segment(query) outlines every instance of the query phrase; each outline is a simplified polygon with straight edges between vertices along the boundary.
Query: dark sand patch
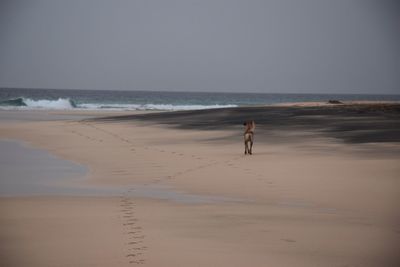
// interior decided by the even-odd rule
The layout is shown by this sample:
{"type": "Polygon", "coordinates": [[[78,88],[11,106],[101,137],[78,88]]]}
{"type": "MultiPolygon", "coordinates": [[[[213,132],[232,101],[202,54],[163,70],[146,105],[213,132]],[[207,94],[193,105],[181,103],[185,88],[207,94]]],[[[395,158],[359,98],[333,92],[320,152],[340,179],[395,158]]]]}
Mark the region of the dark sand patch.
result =
{"type": "MultiPolygon", "coordinates": [[[[255,120],[257,125],[256,134],[257,141],[275,142],[280,140],[280,132],[284,131],[293,133],[293,138],[298,138],[307,131],[320,134],[324,136],[336,138],[348,143],[400,142],[400,104],[353,104],[349,105],[320,106],[308,107],[276,107],[272,106],[264,107],[247,107],[190,111],[168,112],[134,115],[103,117],[92,120],[106,122],[121,122],[138,121],[153,124],[160,124],[181,129],[210,130],[220,130],[227,129],[241,131],[243,122],[250,119],[255,120]]],[[[285,142],[290,141],[289,136],[284,136],[285,142]]]]}

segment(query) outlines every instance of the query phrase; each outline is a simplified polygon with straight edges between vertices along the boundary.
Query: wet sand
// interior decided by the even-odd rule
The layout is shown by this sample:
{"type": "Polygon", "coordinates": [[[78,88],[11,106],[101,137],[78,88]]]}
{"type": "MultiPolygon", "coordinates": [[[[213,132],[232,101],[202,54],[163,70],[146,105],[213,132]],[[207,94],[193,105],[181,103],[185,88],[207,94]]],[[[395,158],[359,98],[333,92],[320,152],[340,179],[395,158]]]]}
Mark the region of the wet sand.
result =
{"type": "Polygon", "coordinates": [[[6,140],[0,140],[0,167],[1,171],[0,182],[0,196],[14,196],[39,195],[47,194],[58,195],[66,194],[68,195],[80,193],[80,189],[73,186],[86,175],[87,171],[85,167],[76,163],[58,158],[44,150],[34,149],[21,142],[6,140]]]}
{"type": "Polygon", "coordinates": [[[399,266],[400,224],[398,209],[400,190],[400,147],[396,136],[400,128],[398,106],[352,106],[308,107],[260,107],[219,110],[123,115],[98,114],[101,119],[32,121],[4,120],[0,121],[0,138],[23,140],[34,148],[45,149],[55,156],[87,166],[89,172],[86,178],[75,181],[76,186],[88,188],[120,188],[111,195],[79,196],[2,197],[0,201],[0,259],[8,266],[97,266],[333,266],[399,266]],[[257,121],[254,155],[244,157],[240,123],[248,117],[257,121]]]}

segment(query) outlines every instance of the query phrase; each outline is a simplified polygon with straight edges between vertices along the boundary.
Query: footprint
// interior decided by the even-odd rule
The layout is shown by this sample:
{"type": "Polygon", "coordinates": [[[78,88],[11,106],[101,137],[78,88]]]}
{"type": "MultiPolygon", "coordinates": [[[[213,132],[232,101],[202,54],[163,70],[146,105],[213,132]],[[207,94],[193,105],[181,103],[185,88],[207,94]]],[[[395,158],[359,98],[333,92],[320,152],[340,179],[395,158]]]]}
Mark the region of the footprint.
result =
{"type": "Polygon", "coordinates": [[[126,234],[136,234],[142,232],[140,231],[131,231],[126,234]]]}
{"type": "Polygon", "coordinates": [[[146,262],[135,261],[131,261],[128,263],[133,264],[141,265],[145,263],[146,262]]]}
{"type": "Polygon", "coordinates": [[[292,243],[296,242],[296,240],[290,239],[280,239],[283,241],[287,242],[292,243]]]}
{"type": "MultiPolygon", "coordinates": [[[[143,252],[148,248],[144,244],[145,235],[143,234],[142,227],[137,225],[139,220],[134,217],[135,212],[134,208],[135,204],[132,199],[127,196],[121,196],[120,203],[122,215],[121,217],[123,221],[122,225],[124,229],[124,233],[126,237],[126,250],[130,252],[125,256],[128,258],[135,259],[128,262],[131,264],[142,264],[146,261],[142,258],[143,252]]],[[[128,193],[132,192],[135,188],[129,188],[128,193]]]]}

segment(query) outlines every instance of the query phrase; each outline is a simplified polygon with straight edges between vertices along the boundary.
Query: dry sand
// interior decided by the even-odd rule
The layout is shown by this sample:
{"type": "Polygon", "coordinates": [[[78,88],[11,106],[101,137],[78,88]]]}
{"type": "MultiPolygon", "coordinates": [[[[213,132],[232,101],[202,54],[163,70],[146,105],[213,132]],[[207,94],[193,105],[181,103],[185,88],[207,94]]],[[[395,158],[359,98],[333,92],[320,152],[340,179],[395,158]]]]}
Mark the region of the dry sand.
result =
{"type": "MultiPolygon", "coordinates": [[[[331,135],[311,127],[290,129],[279,124],[261,125],[257,128],[254,155],[244,157],[240,123],[228,125],[221,120],[222,127],[207,130],[207,120],[203,121],[196,117],[203,112],[154,114],[101,120],[1,121],[0,126],[0,138],[26,141],[33,147],[44,149],[59,157],[83,164],[89,168],[89,174],[77,182],[79,186],[94,188],[103,187],[107,188],[122,187],[122,192],[95,196],[77,196],[3,197],[0,201],[0,266],[285,266],[399,266],[400,227],[399,223],[400,173],[400,150],[398,142],[351,142],[347,135],[331,135]],[[167,123],[180,115],[177,125],[159,122],[164,118],[167,123]],[[201,126],[193,125],[193,119],[201,126]]],[[[258,113],[250,109],[252,117],[270,113],[258,113]]],[[[273,111],[281,115],[282,108],[273,111]]],[[[212,114],[217,117],[223,111],[212,114]]],[[[304,126],[303,113],[301,122],[304,126]]]]}

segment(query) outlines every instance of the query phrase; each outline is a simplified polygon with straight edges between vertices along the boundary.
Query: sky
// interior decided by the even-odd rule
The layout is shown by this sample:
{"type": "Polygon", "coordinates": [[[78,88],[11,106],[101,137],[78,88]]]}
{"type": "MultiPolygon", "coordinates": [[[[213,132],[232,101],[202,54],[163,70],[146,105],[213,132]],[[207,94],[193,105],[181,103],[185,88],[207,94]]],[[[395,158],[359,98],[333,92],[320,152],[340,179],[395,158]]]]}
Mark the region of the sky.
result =
{"type": "Polygon", "coordinates": [[[400,0],[225,0],[108,0],[0,0],[0,87],[23,88],[101,89],[116,90],[196,91],[251,92],[279,93],[351,93],[400,94],[400,0]]]}

